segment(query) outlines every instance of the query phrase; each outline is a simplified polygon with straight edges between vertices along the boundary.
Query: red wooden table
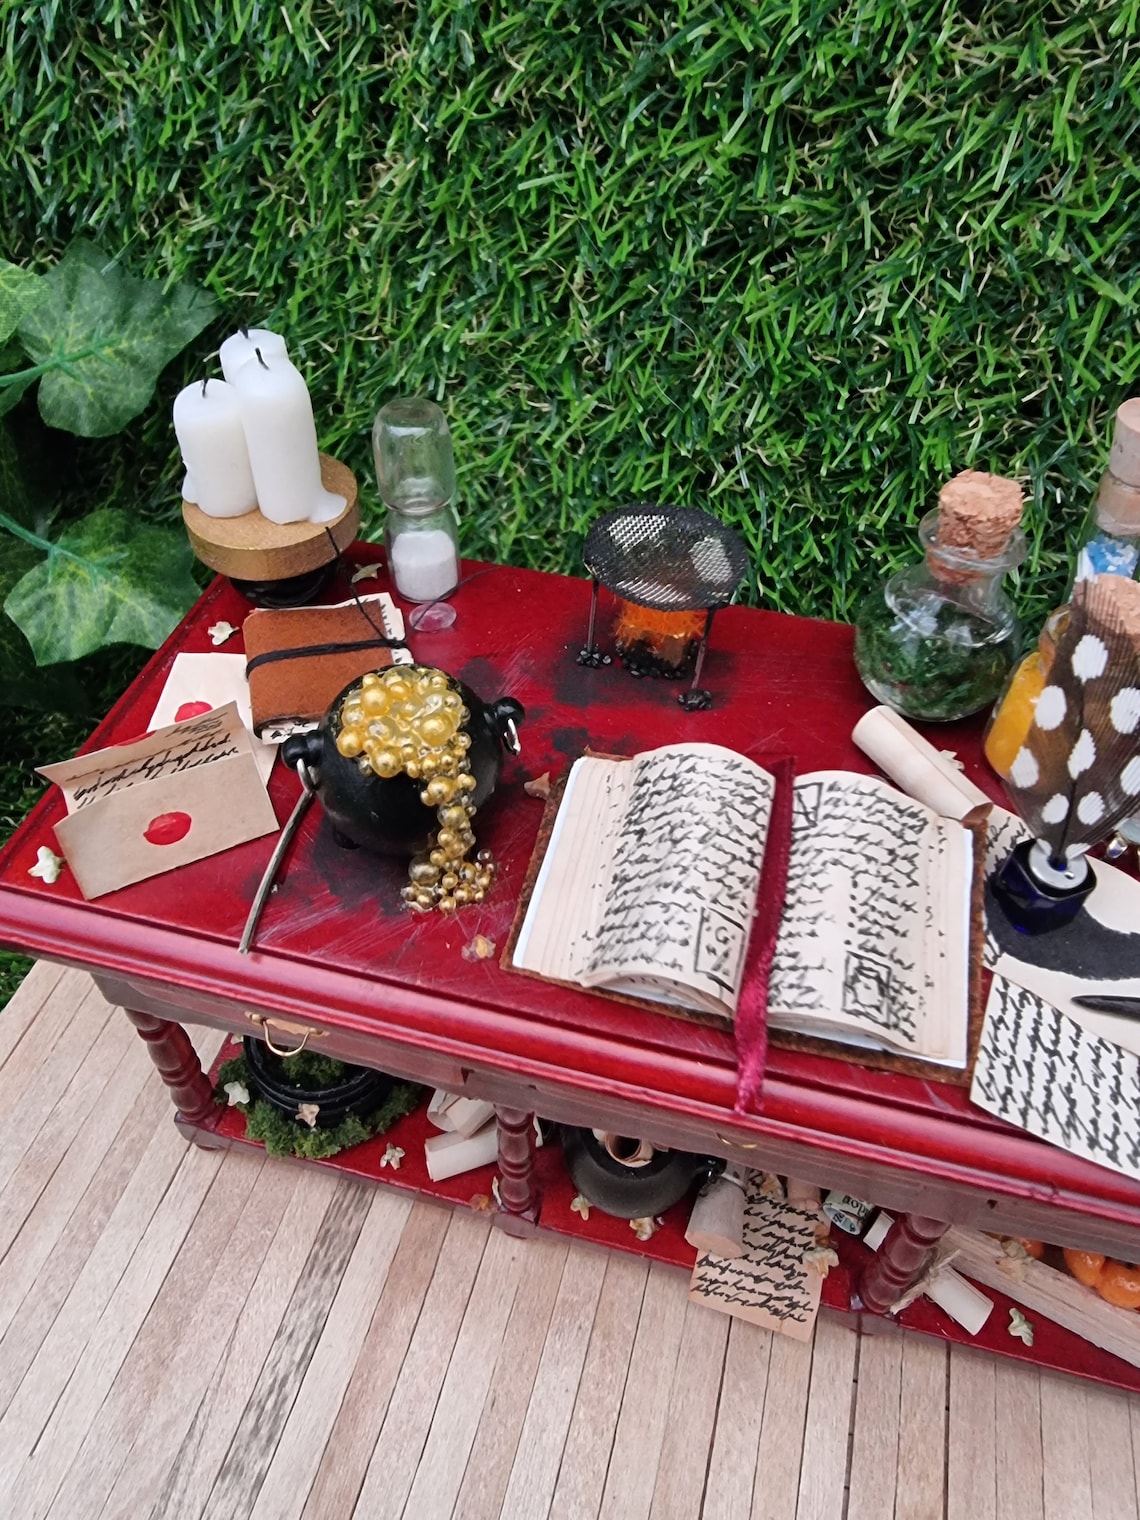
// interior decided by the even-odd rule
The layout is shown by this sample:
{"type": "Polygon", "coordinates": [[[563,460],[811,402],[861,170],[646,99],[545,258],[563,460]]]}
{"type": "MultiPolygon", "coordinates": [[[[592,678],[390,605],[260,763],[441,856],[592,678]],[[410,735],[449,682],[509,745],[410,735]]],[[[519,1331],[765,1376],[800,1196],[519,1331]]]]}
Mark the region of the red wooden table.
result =
{"type": "MultiPolygon", "coordinates": [[[[1134,1257],[1140,1252],[1140,1185],[1042,1143],[971,1107],[965,1090],[806,1054],[771,1048],[759,1114],[735,1111],[735,1054],[730,1039],[714,1030],[504,971],[495,959],[466,960],[461,952],[480,933],[501,947],[506,940],[543,808],[522,786],[545,771],[557,774],[586,747],[626,754],[682,738],[722,743],[755,756],[791,751],[799,768],[871,769],[849,735],[870,702],[853,669],[849,627],[736,607],[717,614],[703,680],[715,696],[711,711],[682,712],[676,683],[634,679],[618,666],[586,669],[575,662],[585,636],[590,591],[587,581],[470,564],[454,600],[457,619],[451,630],[411,636],[415,657],[459,676],[485,698],[513,694],[526,707],[521,756],[507,761],[498,791],[476,820],[479,845],[493,849],[501,870],[489,900],[449,915],[410,915],[400,900],[404,866],[337,845],[318,805],[310,809],[263,916],[252,954],[236,949],[250,904],[274,842],[272,835],[86,904],[67,871],[51,886],[28,874],[64,809],[53,787],[0,855],[0,941],[31,954],[87,969],[109,999],[127,1009],[172,1093],[182,1127],[201,1143],[229,1143],[233,1129],[180,1024],[205,1023],[238,1034],[276,1029],[276,1043],[295,1044],[300,1029],[321,1052],[494,1102],[500,1117],[503,1223],[519,1229],[543,1217],[541,1177],[532,1167],[530,1114],[606,1129],[839,1187],[907,1217],[858,1284],[864,1305],[883,1308],[921,1265],[946,1221],[1134,1257]]],[[[135,737],[145,728],[176,653],[211,650],[207,628],[221,619],[239,625],[250,608],[226,581],[213,585],[92,736],[91,748],[135,737]]],[[[1061,1332],[1035,1357],[1136,1388],[1134,1370],[1061,1332]]],[[[967,723],[931,730],[940,746],[957,748],[971,776],[997,798],[1001,792],[979,756],[980,725],[967,723]]],[[[298,796],[298,779],[277,765],[270,791],[282,821],[298,796]]],[[[953,1333],[929,1305],[906,1312],[921,1328],[953,1333]]]]}

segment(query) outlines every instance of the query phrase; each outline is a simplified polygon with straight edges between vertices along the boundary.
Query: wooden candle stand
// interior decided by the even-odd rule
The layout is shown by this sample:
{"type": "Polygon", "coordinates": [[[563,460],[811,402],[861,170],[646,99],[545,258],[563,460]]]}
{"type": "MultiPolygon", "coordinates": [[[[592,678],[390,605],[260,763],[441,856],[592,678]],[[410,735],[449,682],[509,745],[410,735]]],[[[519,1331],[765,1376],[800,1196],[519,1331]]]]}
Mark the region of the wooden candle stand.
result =
{"type": "Polygon", "coordinates": [[[319,455],[323,488],[346,499],[346,506],[338,517],[324,524],[305,521],[283,525],[273,523],[257,510],[232,518],[215,518],[203,512],[196,504],[183,500],[183,517],[193,551],[202,563],[235,581],[253,583],[285,581],[319,571],[355,541],[359,530],[358,488],[355,477],[347,466],[323,454],[319,455]]]}

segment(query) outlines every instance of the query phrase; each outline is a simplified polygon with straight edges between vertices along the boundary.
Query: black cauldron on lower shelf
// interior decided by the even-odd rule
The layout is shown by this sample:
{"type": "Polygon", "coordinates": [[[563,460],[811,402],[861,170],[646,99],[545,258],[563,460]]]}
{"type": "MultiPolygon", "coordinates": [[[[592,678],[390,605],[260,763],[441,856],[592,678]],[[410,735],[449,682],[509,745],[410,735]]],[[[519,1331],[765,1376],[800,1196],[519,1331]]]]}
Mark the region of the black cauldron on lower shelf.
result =
{"type": "Polygon", "coordinates": [[[564,1163],[578,1191],[594,1206],[619,1218],[635,1219],[658,1215],[681,1200],[697,1182],[703,1183],[723,1169],[724,1161],[678,1150],[655,1147],[649,1142],[594,1129],[562,1126],[561,1137],[564,1163]]]}
{"type": "MultiPolygon", "coordinates": [[[[285,763],[293,769],[301,762],[306,766],[316,794],[342,843],[358,845],[384,855],[409,856],[428,847],[428,836],[436,826],[435,812],[420,801],[424,782],[401,773],[382,779],[355,758],[347,758],[338,751],[336,740],[346,699],[361,687],[357,679],[337,696],[317,729],[285,740],[281,752],[285,763]]],[[[500,777],[505,749],[518,752],[516,726],[524,717],[523,707],[514,699],[506,696],[485,704],[467,685],[448,675],[449,688],[459,694],[470,715],[463,728],[471,740],[467,756],[476,784],[470,798],[477,808],[489,798],[500,777]]],[[[402,666],[395,669],[417,675],[426,667],[402,666]]]]}
{"type": "Polygon", "coordinates": [[[327,1085],[317,1086],[291,1080],[285,1066],[285,1059],[273,1053],[263,1040],[248,1035],[243,1041],[244,1054],[255,1095],[263,1098],[287,1117],[297,1120],[299,1108],[306,1104],[316,1105],[318,1110],[315,1122],[317,1128],[335,1128],[351,1115],[371,1114],[382,1105],[395,1081],[387,1073],[344,1063],[343,1076],[327,1085]]]}

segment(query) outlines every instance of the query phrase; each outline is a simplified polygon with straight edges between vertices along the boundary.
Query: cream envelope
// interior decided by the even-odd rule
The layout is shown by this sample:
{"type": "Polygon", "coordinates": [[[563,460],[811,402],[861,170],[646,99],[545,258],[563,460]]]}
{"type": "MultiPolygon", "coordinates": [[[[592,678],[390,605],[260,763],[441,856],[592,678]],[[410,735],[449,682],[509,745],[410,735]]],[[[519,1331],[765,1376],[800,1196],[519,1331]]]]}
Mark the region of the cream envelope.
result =
{"type": "MultiPolygon", "coordinates": [[[[219,652],[179,653],[175,658],[148,726],[154,730],[196,715],[206,709],[220,708],[231,702],[236,703],[240,719],[252,735],[252,718],[245,655],[219,652]]],[[[276,745],[265,742],[253,735],[253,753],[263,779],[267,784],[276,754],[276,745]]]]}
{"type": "Polygon", "coordinates": [[[130,744],[115,746],[37,770],[61,787],[69,814],[56,828],[56,837],[84,897],[91,899],[277,830],[277,820],[254,755],[252,737],[242,723],[234,703],[169,726],[130,744]]]}

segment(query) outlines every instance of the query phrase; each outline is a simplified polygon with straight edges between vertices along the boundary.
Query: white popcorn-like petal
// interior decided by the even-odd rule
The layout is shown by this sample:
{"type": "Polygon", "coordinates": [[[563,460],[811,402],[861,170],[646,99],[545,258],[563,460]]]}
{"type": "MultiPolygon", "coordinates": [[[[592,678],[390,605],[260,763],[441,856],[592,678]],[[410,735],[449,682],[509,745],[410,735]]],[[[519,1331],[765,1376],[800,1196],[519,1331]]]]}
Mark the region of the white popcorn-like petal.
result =
{"type": "Polygon", "coordinates": [[[1032,753],[1027,748],[1023,747],[1017,753],[1010,770],[1010,778],[1018,787],[1030,787],[1036,784],[1040,775],[1038,763],[1032,753]]]}
{"type": "Polygon", "coordinates": [[[1108,660],[1108,650],[1103,641],[1096,635],[1089,633],[1082,637],[1074,650],[1071,663],[1075,675],[1083,682],[1096,678],[1103,674],[1108,660]]]}
{"type": "Polygon", "coordinates": [[[1067,710],[1067,700],[1064,692],[1060,687],[1053,685],[1046,685],[1038,697],[1034,710],[1034,718],[1038,727],[1045,731],[1053,730],[1063,721],[1067,710]]]}
{"type": "Polygon", "coordinates": [[[1056,824],[1062,822],[1068,814],[1069,808],[1069,798],[1062,793],[1055,793],[1043,806],[1041,816],[1043,821],[1048,824],[1056,824]]]}
{"type": "Polygon", "coordinates": [[[1082,729],[1069,756],[1068,769],[1070,776],[1075,779],[1091,767],[1096,758],[1096,746],[1092,736],[1088,729],[1082,729]]]}
{"type": "Polygon", "coordinates": [[[1093,791],[1084,795],[1080,800],[1077,807],[1077,817],[1083,823],[1089,825],[1097,824],[1104,815],[1105,809],[1103,798],[1099,792],[1093,791]]]}
{"type": "Polygon", "coordinates": [[[1115,730],[1122,734],[1132,734],[1140,724],[1140,688],[1130,686],[1123,688],[1115,694],[1110,705],[1110,719],[1115,730]]]}

